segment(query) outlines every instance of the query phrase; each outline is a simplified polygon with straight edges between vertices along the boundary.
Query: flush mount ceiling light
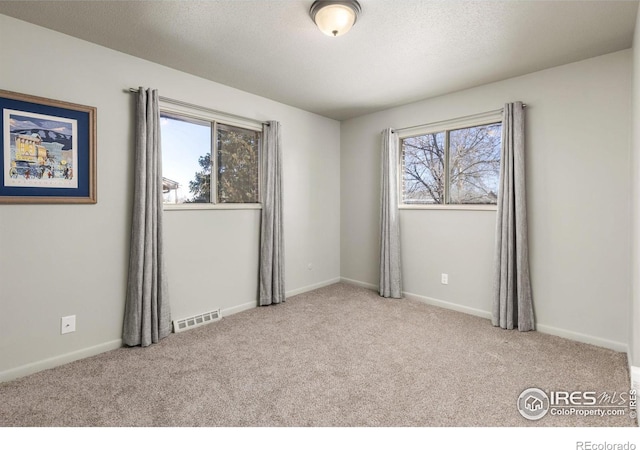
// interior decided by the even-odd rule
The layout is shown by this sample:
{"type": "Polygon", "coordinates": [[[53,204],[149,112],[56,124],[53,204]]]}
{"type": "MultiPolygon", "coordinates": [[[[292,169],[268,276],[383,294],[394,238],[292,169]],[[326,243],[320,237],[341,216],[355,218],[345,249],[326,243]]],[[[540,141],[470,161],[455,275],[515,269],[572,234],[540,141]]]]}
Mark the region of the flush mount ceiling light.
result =
{"type": "Polygon", "coordinates": [[[311,17],[321,31],[326,35],[336,37],[347,33],[356,22],[358,15],[361,11],[361,5],[355,0],[340,1],[326,0],[316,0],[312,5],[310,11],[311,17]]]}

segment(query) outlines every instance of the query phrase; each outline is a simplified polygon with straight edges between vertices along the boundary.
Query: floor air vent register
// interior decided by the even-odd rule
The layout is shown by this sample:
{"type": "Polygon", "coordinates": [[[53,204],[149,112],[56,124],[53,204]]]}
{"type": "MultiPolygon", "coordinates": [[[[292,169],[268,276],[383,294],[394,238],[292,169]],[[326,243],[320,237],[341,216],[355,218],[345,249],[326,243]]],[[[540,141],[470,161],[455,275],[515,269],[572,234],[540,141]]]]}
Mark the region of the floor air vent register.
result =
{"type": "Polygon", "coordinates": [[[190,317],[178,320],[174,320],[173,323],[174,333],[176,333],[184,331],[204,325],[221,319],[221,314],[220,309],[212,311],[190,317]]]}

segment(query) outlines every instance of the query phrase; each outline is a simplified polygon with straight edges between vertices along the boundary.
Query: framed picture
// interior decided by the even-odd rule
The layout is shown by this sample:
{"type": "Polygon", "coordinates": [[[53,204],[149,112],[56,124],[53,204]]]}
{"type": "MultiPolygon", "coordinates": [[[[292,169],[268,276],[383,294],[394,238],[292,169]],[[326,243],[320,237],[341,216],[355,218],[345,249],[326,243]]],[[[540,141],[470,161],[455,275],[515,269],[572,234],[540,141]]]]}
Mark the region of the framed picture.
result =
{"type": "Polygon", "coordinates": [[[96,203],[96,108],[12,92],[0,90],[0,143],[2,151],[0,157],[0,203],[96,203]]]}

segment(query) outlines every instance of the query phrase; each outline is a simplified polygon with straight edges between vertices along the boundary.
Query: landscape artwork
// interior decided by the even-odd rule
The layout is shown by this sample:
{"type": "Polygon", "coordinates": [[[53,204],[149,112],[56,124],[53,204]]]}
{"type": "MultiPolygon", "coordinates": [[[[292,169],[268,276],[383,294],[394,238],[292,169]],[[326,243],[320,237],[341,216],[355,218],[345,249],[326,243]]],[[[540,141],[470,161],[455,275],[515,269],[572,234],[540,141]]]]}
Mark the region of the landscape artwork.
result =
{"type": "Polygon", "coordinates": [[[78,127],[77,120],[67,118],[9,109],[3,109],[3,134],[4,138],[3,147],[4,187],[33,188],[59,188],[78,189],[78,127]]]}

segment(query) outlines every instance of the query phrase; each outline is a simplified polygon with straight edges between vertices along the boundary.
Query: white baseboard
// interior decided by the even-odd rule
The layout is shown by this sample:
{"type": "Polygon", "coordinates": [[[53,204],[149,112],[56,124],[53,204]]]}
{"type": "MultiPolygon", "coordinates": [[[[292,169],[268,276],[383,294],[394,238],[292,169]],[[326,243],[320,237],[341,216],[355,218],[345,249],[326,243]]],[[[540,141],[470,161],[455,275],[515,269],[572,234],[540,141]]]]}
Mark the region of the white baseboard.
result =
{"type": "Polygon", "coordinates": [[[252,302],[249,302],[239,305],[224,309],[221,309],[221,316],[222,318],[244,311],[251,309],[256,308],[258,304],[256,300],[252,302]]]}
{"type": "MultiPolygon", "coordinates": [[[[112,341],[28,364],[0,372],[0,382],[8,381],[71,362],[122,347],[121,339],[112,341]]],[[[536,330],[542,333],[554,335],[576,341],[611,349],[617,351],[627,353],[629,364],[631,364],[628,345],[624,343],[605,339],[541,324],[536,324],[536,330]]],[[[416,300],[431,305],[488,319],[492,318],[490,312],[416,294],[406,292],[402,292],[406,298],[416,300]]],[[[373,284],[347,278],[341,277],[289,291],[284,294],[287,298],[337,283],[342,282],[377,291],[378,287],[373,284]]],[[[257,307],[257,302],[249,302],[221,310],[222,317],[231,315],[257,307]]],[[[631,380],[631,385],[640,392],[640,368],[629,365],[629,369],[631,380]]]]}
{"type": "Polygon", "coordinates": [[[373,290],[378,291],[379,287],[378,286],[373,284],[347,278],[341,277],[340,280],[342,282],[353,285],[373,290]]]}
{"type": "Polygon", "coordinates": [[[581,333],[558,328],[541,324],[536,324],[536,330],[542,333],[553,335],[580,342],[606,348],[616,351],[626,353],[628,349],[627,343],[618,342],[581,333]]]}
{"type": "MultiPolygon", "coordinates": [[[[553,335],[575,341],[610,349],[619,352],[627,352],[628,348],[626,343],[614,341],[563,329],[538,323],[535,330],[541,333],[553,335]]],[[[492,316],[490,312],[436,299],[405,292],[403,292],[405,297],[415,299],[431,305],[437,306],[485,318],[490,320],[492,316]]]]}
{"type": "MultiPolygon", "coordinates": [[[[628,352],[628,345],[625,343],[601,338],[585,334],[542,324],[536,324],[536,330],[541,333],[553,335],[576,341],[610,349],[619,352],[628,352]]],[[[403,292],[404,297],[422,302],[428,304],[484,318],[491,319],[491,312],[437,299],[404,291],[403,292]]],[[[342,277],[340,281],[350,284],[369,289],[378,290],[378,286],[369,283],[342,277]]],[[[640,372],[638,375],[640,382],[640,372]]]]}
{"type": "MultiPolygon", "coordinates": [[[[314,290],[340,282],[340,278],[335,278],[323,282],[293,290],[285,292],[285,298],[287,298],[314,290]]],[[[221,310],[221,315],[223,318],[227,316],[258,307],[258,300],[249,302],[221,310]]]]}
{"type": "Polygon", "coordinates": [[[444,308],[480,317],[487,319],[491,319],[491,315],[489,312],[482,310],[437,299],[407,292],[403,292],[403,294],[406,298],[419,301],[430,305],[444,308]]]}
{"type": "MultiPolygon", "coordinates": [[[[0,382],[5,382],[42,371],[85,358],[122,347],[122,339],[116,340],[53,357],[31,363],[4,371],[0,373],[0,382]]],[[[285,294],[288,297],[307,292],[323,287],[340,282],[340,278],[336,278],[290,291],[285,294]]],[[[221,310],[221,315],[223,318],[243,311],[258,307],[257,301],[252,301],[221,310]]]]}
{"type": "Polygon", "coordinates": [[[308,292],[337,283],[341,281],[340,277],[331,279],[318,283],[300,288],[288,291],[285,293],[285,297],[287,298],[304,293],[308,292]]]}
{"type": "Polygon", "coordinates": [[[108,351],[117,349],[122,347],[122,340],[118,339],[112,341],[53,357],[0,372],[0,382],[8,381],[32,374],[38,372],[72,362],[81,359],[93,356],[108,351]]]}

